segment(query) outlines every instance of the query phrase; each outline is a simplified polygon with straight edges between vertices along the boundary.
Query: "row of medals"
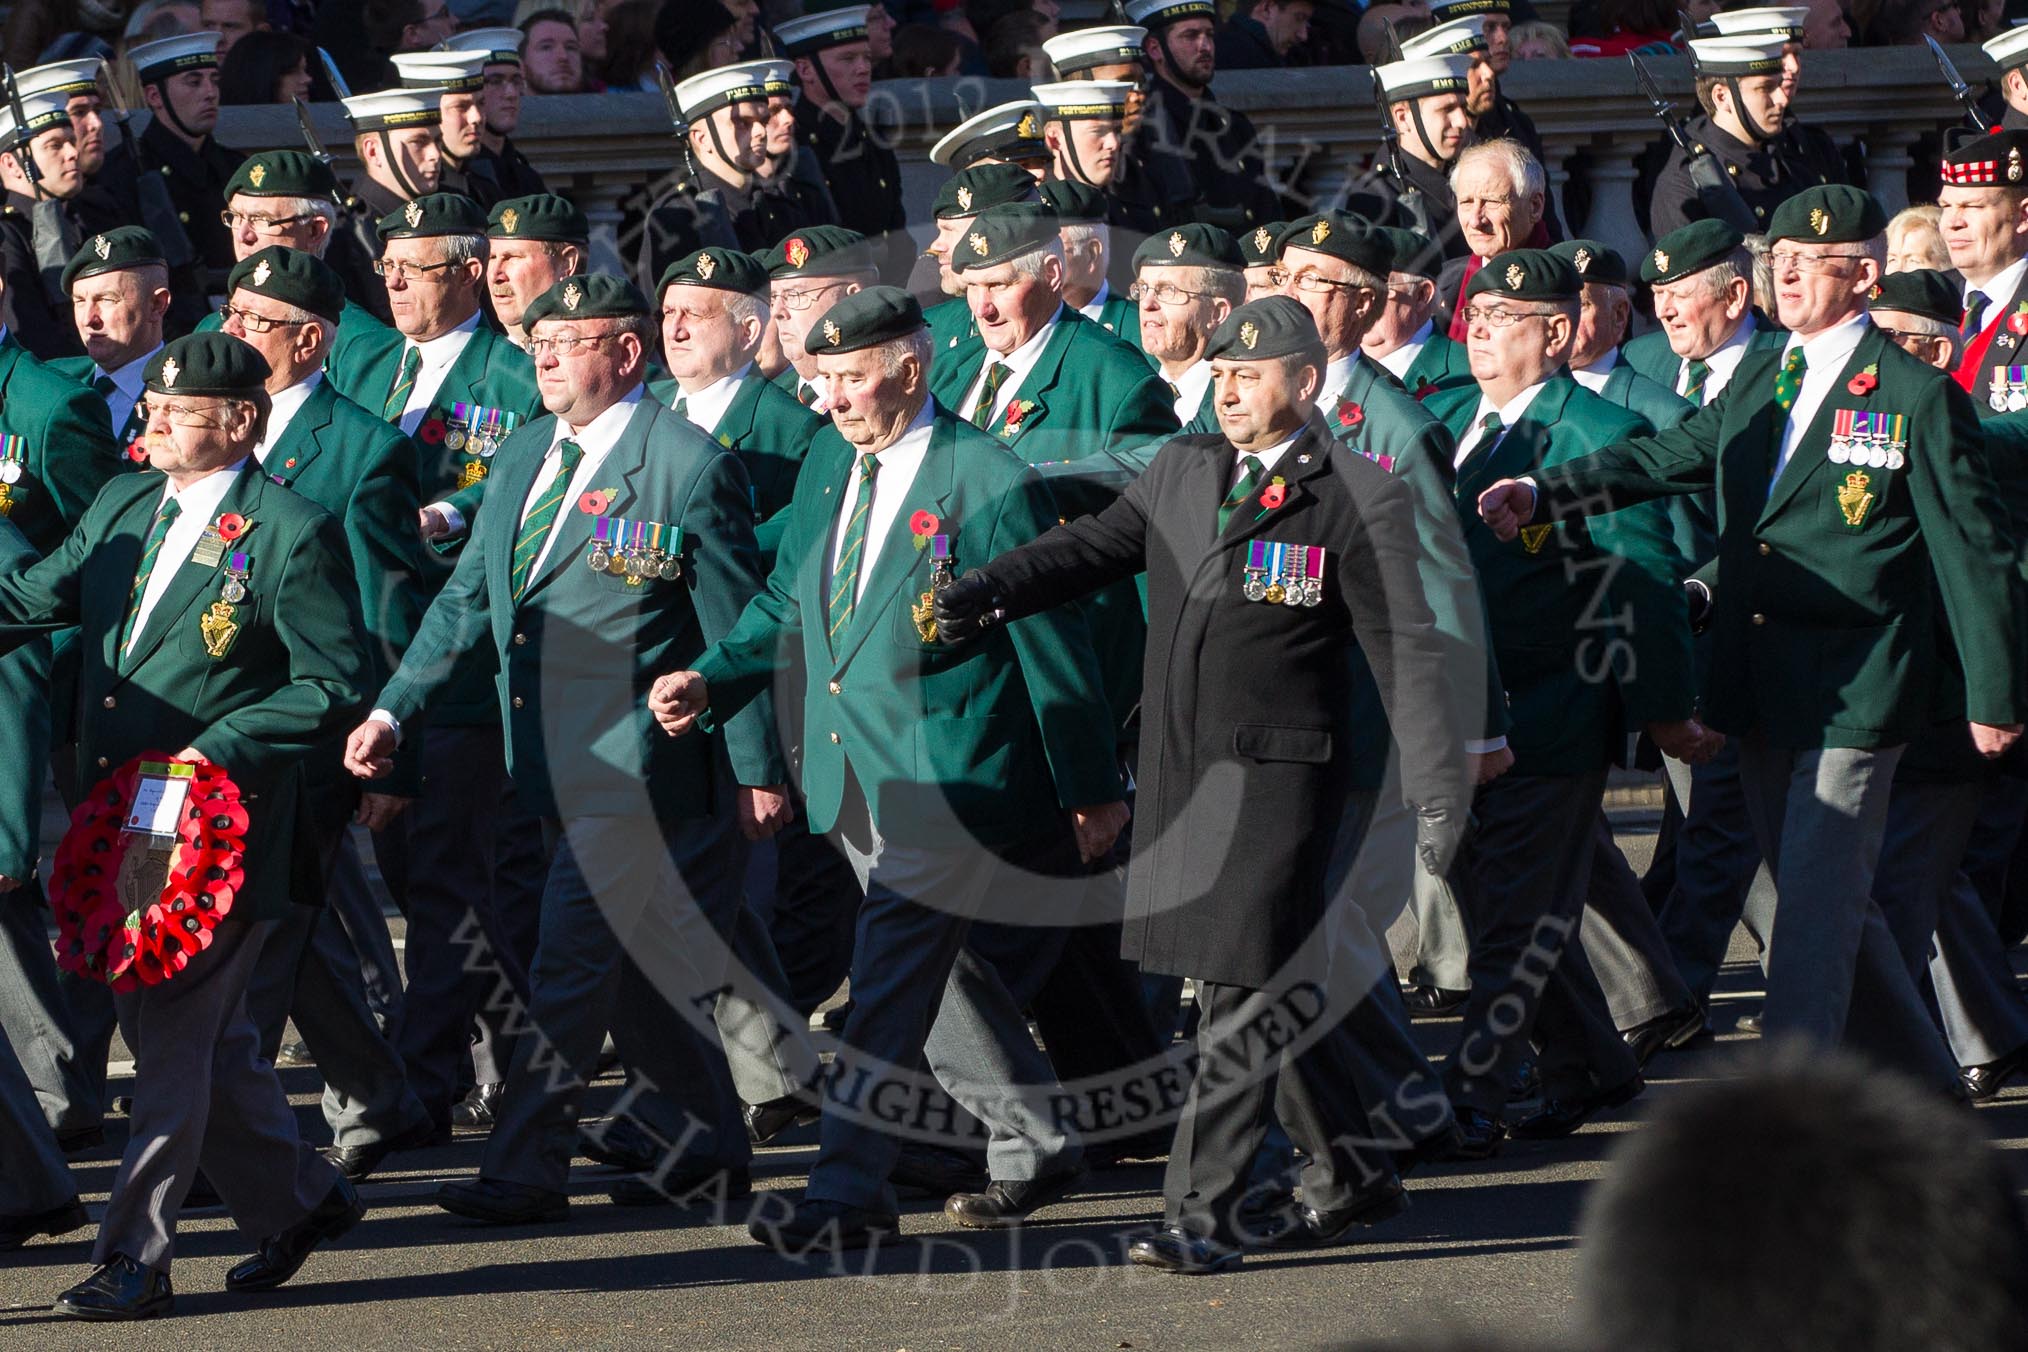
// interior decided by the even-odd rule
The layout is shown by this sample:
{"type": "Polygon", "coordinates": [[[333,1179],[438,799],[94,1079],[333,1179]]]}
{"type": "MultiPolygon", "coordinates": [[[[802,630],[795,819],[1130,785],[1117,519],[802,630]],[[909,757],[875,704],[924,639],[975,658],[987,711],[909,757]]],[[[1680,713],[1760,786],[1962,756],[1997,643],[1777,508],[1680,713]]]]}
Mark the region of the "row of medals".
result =
{"type": "Polygon", "coordinates": [[[1317,606],[1322,600],[1322,579],[1306,577],[1310,546],[1296,545],[1288,548],[1281,578],[1269,582],[1266,568],[1246,567],[1242,593],[1251,601],[1290,606],[1317,606]]]}
{"type": "Polygon", "coordinates": [[[1905,463],[1905,456],[1901,446],[1906,443],[1879,441],[1860,438],[1844,439],[1833,438],[1827,452],[1827,458],[1832,463],[1891,469],[1901,469],[1905,463]]]}
{"type": "Polygon", "coordinates": [[[626,546],[612,551],[603,543],[594,543],[586,559],[587,566],[593,571],[626,578],[629,582],[638,583],[653,578],[672,582],[681,576],[681,565],[677,556],[652,547],[640,546],[626,546]]]}

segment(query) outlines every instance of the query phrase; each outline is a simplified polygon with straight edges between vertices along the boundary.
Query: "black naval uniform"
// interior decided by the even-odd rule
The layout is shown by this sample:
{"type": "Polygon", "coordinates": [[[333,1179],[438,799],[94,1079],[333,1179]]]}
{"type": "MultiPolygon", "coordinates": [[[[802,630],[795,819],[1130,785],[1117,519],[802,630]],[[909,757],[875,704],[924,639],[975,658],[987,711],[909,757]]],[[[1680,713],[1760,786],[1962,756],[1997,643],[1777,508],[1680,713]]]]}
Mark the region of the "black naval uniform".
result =
{"type": "MultiPolygon", "coordinates": [[[[856,111],[849,111],[843,122],[824,113],[815,99],[805,98],[795,109],[797,142],[812,149],[822,168],[837,215],[836,223],[873,239],[886,239],[890,254],[881,267],[881,279],[898,285],[905,281],[917,251],[907,231],[899,164],[894,152],[872,135],[856,111]]],[[[769,237],[763,245],[778,243],[784,231],[769,237]]]]}
{"type": "Polygon", "coordinates": [[[383,248],[376,226],[383,217],[404,205],[406,199],[363,174],[340,205],[342,218],[335,223],[324,261],[344,279],[348,297],[385,324],[393,324],[384,283],[372,269],[383,248]]]}
{"type": "Polygon", "coordinates": [[[758,253],[797,230],[822,222],[800,198],[758,181],[743,193],[697,167],[686,151],[676,169],[625,204],[619,237],[620,253],[635,282],[647,294],[656,294],[658,281],[669,265],[696,249],[713,246],[758,253]]]}
{"type": "Polygon", "coordinates": [[[504,191],[495,174],[492,162],[477,154],[464,161],[456,161],[446,150],[442,156],[439,190],[466,196],[487,211],[510,195],[504,191]]]}
{"type": "Polygon", "coordinates": [[[1218,28],[1215,43],[1215,69],[1222,70],[1281,68],[1288,63],[1276,52],[1263,25],[1247,15],[1236,15],[1218,28]]]}
{"type": "MultiPolygon", "coordinates": [[[[1122,147],[1113,181],[1109,186],[1108,224],[1131,233],[1137,238],[1144,238],[1175,225],[1195,221],[1199,194],[1187,163],[1179,155],[1163,152],[1158,145],[1158,121],[1146,116],[1122,147]]],[[[1130,249],[1121,249],[1114,252],[1129,262],[1127,280],[1131,282],[1130,249]]]]}
{"type": "MultiPolygon", "coordinates": [[[[1708,115],[1700,115],[1686,126],[1698,153],[1708,149],[1725,168],[1745,204],[1763,229],[1780,203],[1806,189],[1832,181],[1826,170],[1805,159],[1800,161],[1782,153],[1781,141],[1750,146],[1717,127],[1708,115]]],[[[1672,151],[1656,181],[1651,200],[1650,234],[1657,238],[1708,215],[1689,179],[1688,154],[1679,148],[1672,151]]]]}
{"type": "Polygon", "coordinates": [[[483,146],[473,158],[475,167],[483,163],[499,186],[500,199],[546,193],[548,189],[542,177],[509,138],[503,138],[501,150],[495,151],[483,146]]]}
{"type": "MultiPolygon", "coordinates": [[[[0,317],[4,317],[9,332],[35,357],[44,360],[79,355],[82,351],[67,303],[59,304],[50,293],[56,279],[45,280],[38,267],[34,245],[31,213],[35,203],[29,198],[9,191],[0,207],[0,276],[4,276],[4,299],[0,299],[0,317]]],[[[70,203],[60,204],[66,219],[65,235],[83,239],[70,203]]]]}
{"type": "MultiPolygon", "coordinates": [[[[1468,257],[1470,252],[1458,223],[1456,201],[1448,179],[1448,167],[1438,168],[1404,151],[1399,158],[1407,176],[1407,186],[1419,191],[1427,218],[1429,234],[1440,246],[1445,261],[1468,257]]],[[[1417,224],[1403,211],[1391,205],[1386,217],[1386,223],[1404,228],[1417,228],[1417,224]]],[[[1383,174],[1399,192],[1401,185],[1394,185],[1392,172],[1383,174]]]]}
{"type": "MultiPolygon", "coordinates": [[[[111,148],[96,182],[117,185],[140,173],[158,173],[165,179],[176,214],[206,272],[206,293],[222,293],[225,275],[236,261],[231,232],[222,223],[227,184],[247,155],[218,143],[215,137],[207,136],[195,151],[158,121],[152,121],[134,142],[111,148]]],[[[138,214],[122,223],[138,222],[138,214]]]]}
{"type": "Polygon", "coordinates": [[[1282,217],[1280,199],[1268,185],[1254,127],[1246,115],[1220,106],[1209,90],[1195,99],[1168,81],[1157,78],[1148,101],[1143,123],[1152,126],[1154,155],[1180,161],[1192,178],[1197,204],[1195,218],[1237,234],[1282,217]]]}

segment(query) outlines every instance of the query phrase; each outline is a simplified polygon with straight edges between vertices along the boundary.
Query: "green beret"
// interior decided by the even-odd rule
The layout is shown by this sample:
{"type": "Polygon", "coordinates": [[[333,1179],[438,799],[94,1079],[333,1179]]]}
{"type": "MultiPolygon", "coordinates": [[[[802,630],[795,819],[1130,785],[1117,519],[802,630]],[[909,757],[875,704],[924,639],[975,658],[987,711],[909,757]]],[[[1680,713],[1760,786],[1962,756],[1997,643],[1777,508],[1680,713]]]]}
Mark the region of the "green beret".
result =
{"type": "Polygon", "coordinates": [[[228,202],[233,195],[321,198],[335,202],[342,194],[335,176],[326,164],[304,151],[284,149],[262,151],[241,162],[228,181],[224,194],[228,202]]]}
{"type": "Polygon", "coordinates": [[[487,223],[483,213],[473,200],[460,194],[439,192],[417,198],[383,216],[376,227],[382,241],[400,238],[424,238],[451,235],[486,235],[487,223]]]}
{"type": "Polygon", "coordinates": [[[1051,178],[1038,186],[1039,199],[1056,211],[1062,223],[1071,224],[1105,223],[1108,216],[1106,194],[1101,190],[1080,182],[1051,178]]]}
{"type": "Polygon", "coordinates": [[[261,249],[236,264],[227,277],[228,293],[243,288],[296,307],[335,323],[341,317],[346,301],[345,285],[340,275],[311,254],[275,244],[261,249]]]}
{"type": "Polygon", "coordinates": [[[163,251],[153,234],[139,226],[123,225],[86,238],[62,270],[61,279],[62,290],[67,294],[75,281],[84,277],[164,263],[163,251]]]}
{"type": "Polygon", "coordinates": [[[990,208],[978,214],[965,234],[951,245],[951,266],[954,272],[995,267],[1059,241],[1060,220],[1056,212],[1044,203],[1017,203],[990,208]]]}
{"type": "Polygon", "coordinates": [[[1237,270],[1245,266],[1238,246],[1229,233],[1215,226],[1201,223],[1188,223],[1174,228],[1165,235],[1150,236],[1137,247],[1132,258],[1132,268],[1137,273],[1144,266],[1190,266],[1223,268],[1237,270]]]}
{"type": "Polygon", "coordinates": [[[1299,302],[1284,296],[1267,296],[1237,307],[1210,337],[1205,353],[1206,359],[1222,357],[1229,360],[1263,360],[1288,356],[1312,358],[1321,366],[1325,359],[1325,348],[1309,310],[1299,302]]]}
{"type": "Polygon", "coordinates": [[[1960,325],[1963,309],[1962,290],[1945,273],[1931,269],[1913,269],[1883,276],[1869,294],[1869,311],[1903,313],[1941,321],[1955,328],[1960,325]]]}
{"type": "Polygon", "coordinates": [[[1570,239],[1553,245],[1546,251],[1569,262],[1583,284],[1599,284],[1625,288],[1629,283],[1629,270],[1622,255],[1601,241],[1590,239],[1570,239]]]}
{"type": "Polygon", "coordinates": [[[672,263],[662,274],[657,287],[658,297],[672,285],[696,286],[751,295],[764,293],[768,285],[768,272],[759,259],[747,253],[720,247],[709,247],[695,251],[672,263]]]}
{"type": "Polygon", "coordinates": [[[1771,243],[1784,240],[1826,243],[1865,243],[1885,234],[1887,216],[1878,201],[1864,190],[1840,184],[1811,187],[1782,202],[1771,215],[1766,236],[1771,243]]]}
{"type": "Polygon", "coordinates": [[[266,360],[248,343],[219,331],[205,331],[170,340],[149,361],[144,373],[146,389],[165,395],[247,396],[262,389],[272,372],[266,360]]]}
{"type": "Polygon", "coordinates": [[[1285,222],[1270,222],[1256,226],[1253,230],[1243,233],[1235,238],[1242,257],[1244,267],[1271,266],[1277,262],[1280,236],[1287,228],[1285,222]]]}
{"type": "Polygon", "coordinates": [[[1333,257],[1384,279],[1392,269],[1394,249],[1392,241],[1363,218],[1343,212],[1329,211],[1300,218],[1284,229],[1278,241],[1278,252],[1284,255],[1291,248],[1307,249],[1333,257]]]}
{"type": "Polygon", "coordinates": [[[633,318],[647,316],[651,311],[650,303],[631,283],[610,274],[595,273],[567,276],[531,302],[524,312],[522,320],[524,330],[532,330],[536,323],[545,319],[572,321],[606,318],[633,318]]]}
{"type": "Polygon", "coordinates": [[[1546,250],[1519,249],[1495,256],[1475,274],[1466,289],[1466,300],[1491,291],[1515,299],[1535,301],[1571,301],[1579,295],[1581,285],[1578,273],[1569,261],[1546,250]]]}
{"type": "Polygon", "coordinates": [[[820,224],[793,233],[758,257],[771,280],[804,277],[835,277],[878,272],[878,262],[864,235],[841,226],[820,224]]]}
{"type": "Polygon", "coordinates": [[[1691,222],[1659,238],[1641,263],[1639,278],[1650,285],[1677,281],[1723,262],[1743,245],[1744,237],[1737,229],[1715,218],[1691,222]]]}
{"type": "Polygon", "coordinates": [[[872,286],[845,297],[832,306],[805,336],[804,345],[809,354],[845,353],[871,347],[917,332],[925,324],[919,303],[903,289],[890,286],[872,286]]]}
{"type": "Polygon", "coordinates": [[[1002,163],[989,165],[977,165],[962,170],[951,178],[939,190],[933,202],[933,216],[938,219],[966,218],[993,206],[1038,200],[1038,186],[1032,175],[1018,165],[1002,163]]]}
{"type": "Polygon", "coordinates": [[[1390,271],[1425,278],[1434,281],[1439,280],[1444,260],[1441,250],[1430,237],[1399,227],[1376,227],[1388,240],[1392,248],[1393,256],[1390,271]]]}
{"type": "Polygon", "coordinates": [[[492,239],[519,239],[587,245],[589,240],[589,225],[586,217],[572,202],[552,194],[540,193],[503,200],[496,204],[487,217],[486,234],[492,239]]]}

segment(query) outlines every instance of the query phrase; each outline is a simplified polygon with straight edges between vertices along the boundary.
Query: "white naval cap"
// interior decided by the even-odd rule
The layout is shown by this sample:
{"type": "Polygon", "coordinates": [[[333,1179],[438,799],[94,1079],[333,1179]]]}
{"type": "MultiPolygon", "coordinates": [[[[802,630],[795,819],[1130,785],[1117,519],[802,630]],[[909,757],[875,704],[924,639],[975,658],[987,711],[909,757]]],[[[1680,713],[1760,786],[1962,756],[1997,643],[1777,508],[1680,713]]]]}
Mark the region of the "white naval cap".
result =
{"type": "Polygon", "coordinates": [[[1032,86],[1032,93],[1045,121],[1117,118],[1139,86],[1135,82],[1082,80],[1046,83],[1032,86]]]}
{"type": "Polygon", "coordinates": [[[395,54],[390,59],[395,66],[405,88],[440,87],[447,93],[471,92],[484,87],[484,67],[491,62],[490,52],[484,50],[452,51],[438,49],[429,51],[395,54]]]}
{"type": "Polygon", "coordinates": [[[446,90],[440,87],[390,89],[352,96],[341,101],[355,132],[382,131],[421,126],[434,127],[440,120],[440,97],[446,90]]]}
{"type": "Polygon", "coordinates": [[[100,58],[83,58],[42,64],[16,73],[17,91],[24,96],[43,93],[61,93],[67,98],[76,94],[96,92],[101,64],[100,58]]]}
{"type": "Polygon", "coordinates": [[[68,126],[70,121],[67,109],[69,94],[46,91],[38,94],[22,94],[20,101],[25,127],[25,133],[18,127],[12,100],[0,100],[0,148],[12,149],[53,127],[68,126]]]}
{"type": "Polygon", "coordinates": [[[1400,59],[1405,61],[1439,56],[1470,55],[1488,50],[1488,41],[1485,35],[1485,15],[1479,14],[1441,24],[1399,41],[1400,59]]]}
{"type": "Polygon", "coordinates": [[[1443,55],[1397,61],[1379,66],[1375,72],[1388,99],[1397,102],[1446,93],[1465,93],[1474,59],[1468,55],[1443,55]]]}
{"type": "Polygon", "coordinates": [[[218,67],[217,47],[223,36],[215,31],[203,31],[169,37],[138,44],[129,49],[128,58],[140,82],[146,84],[189,70],[218,67]]]}
{"type": "Polygon", "coordinates": [[[1080,29],[1059,34],[1042,42],[1043,51],[1059,75],[1068,75],[1096,67],[1142,61],[1146,29],[1135,25],[1115,25],[1080,29]]]}
{"type": "Polygon", "coordinates": [[[438,45],[439,51],[484,51],[489,64],[510,63],[521,64],[521,48],[524,36],[519,28],[495,26],[467,30],[456,34],[438,45]]]}
{"type": "Polygon", "coordinates": [[[1021,99],[995,106],[966,119],[937,141],[930,151],[931,162],[943,167],[962,167],[977,156],[966,153],[976,146],[983,152],[1017,140],[1039,141],[1043,109],[1031,99],[1021,99]]]}
{"type": "Polygon", "coordinates": [[[678,106],[685,118],[695,122],[722,107],[741,102],[764,102],[768,96],[761,73],[751,65],[733,65],[709,70],[679,82],[675,89],[678,106]]]}
{"type": "Polygon", "coordinates": [[[1760,34],[1691,39],[1688,44],[1693,71],[1699,76],[1729,76],[1771,74],[1781,70],[1789,40],[1776,35],[1760,34]]]}
{"type": "Polygon", "coordinates": [[[825,49],[867,40],[868,5],[856,5],[800,16],[775,25],[774,33],[786,56],[794,57],[806,56],[825,49]]]}
{"type": "Polygon", "coordinates": [[[2024,21],[1981,44],[1982,50],[2004,71],[2028,66],[2028,21],[2024,21]]]}
{"type": "Polygon", "coordinates": [[[1699,32],[1719,36],[1755,36],[1778,35],[1788,40],[1800,39],[1809,12],[1807,7],[1756,7],[1716,13],[1698,26],[1699,32]]]}

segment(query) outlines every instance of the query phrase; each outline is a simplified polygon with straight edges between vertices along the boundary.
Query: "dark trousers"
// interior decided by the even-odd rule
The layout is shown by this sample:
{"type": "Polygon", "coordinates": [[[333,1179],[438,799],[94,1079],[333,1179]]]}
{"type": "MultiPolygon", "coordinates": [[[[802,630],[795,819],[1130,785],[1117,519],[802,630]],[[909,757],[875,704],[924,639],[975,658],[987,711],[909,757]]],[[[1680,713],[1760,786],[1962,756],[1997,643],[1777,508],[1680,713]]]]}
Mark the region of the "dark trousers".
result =
{"type": "Polygon", "coordinates": [[[1738,746],[1730,740],[1708,764],[1693,767],[1669,758],[1664,765],[1675,797],[1683,803],[1683,820],[1677,838],[1673,885],[1660,909],[1659,923],[1679,975],[1697,1002],[1708,1004],[1734,930],[1748,911],[1749,893],[1763,892],[1763,904],[1750,909],[1772,909],[1773,882],[1753,831],[1740,774],[1738,746]]]}
{"type": "Polygon", "coordinates": [[[749,896],[767,901],[762,908],[786,984],[783,995],[806,1018],[834,994],[850,969],[853,938],[862,892],[851,867],[832,840],[810,832],[806,818],[807,808],[799,792],[792,792],[796,818],[756,853],[756,867],[750,874],[749,896]]]}

